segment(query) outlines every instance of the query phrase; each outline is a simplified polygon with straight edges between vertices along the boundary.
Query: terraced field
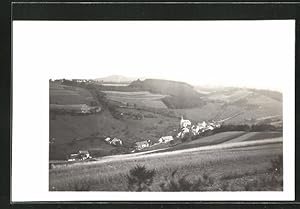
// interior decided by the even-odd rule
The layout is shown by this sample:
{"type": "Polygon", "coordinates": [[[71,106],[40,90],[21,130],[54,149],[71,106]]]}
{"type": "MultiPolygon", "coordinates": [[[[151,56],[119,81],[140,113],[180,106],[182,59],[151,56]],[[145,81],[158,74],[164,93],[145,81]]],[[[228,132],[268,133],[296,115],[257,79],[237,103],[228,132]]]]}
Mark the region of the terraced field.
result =
{"type": "Polygon", "coordinates": [[[127,103],[131,105],[137,104],[135,105],[139,106],[155,108],[167,108],[165,104],[160,100],[168,95],[157,94],[153,94],[149,92],[145,91],[130,92],[112,91],[103,91],[108,99],[116,101],[123,103],[127,103]]]}

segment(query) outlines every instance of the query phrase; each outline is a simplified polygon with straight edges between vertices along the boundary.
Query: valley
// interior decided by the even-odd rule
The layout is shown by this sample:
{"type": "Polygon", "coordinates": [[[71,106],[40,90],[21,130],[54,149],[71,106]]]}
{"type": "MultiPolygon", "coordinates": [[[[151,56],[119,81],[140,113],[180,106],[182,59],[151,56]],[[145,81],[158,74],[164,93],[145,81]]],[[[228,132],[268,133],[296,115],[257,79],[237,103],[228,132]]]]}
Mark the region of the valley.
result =
{"type": "MultiPolygon", "coordinates": [[[[209,175],[220,180],[229,175],[224,167],[227,163],[235,161],[241,165],[246,162],[251,164],[245,166],[232,168],[237,176],[225,181],[212,184],[209,189],[216,190],[224,187],[225,190],[243,190],[249,186],[251,178],[259,178],[257,184],[269,182],[269,189],[282,190],[282,178],[281,174],[270,172],[263,164],[253,165],[257,158],[265,158],[271,164],[272,160],[282,157],[282,93],[263,90],[240,88],[224,88],[210,89],[192,86],[186,83],[162,80],[150,79],[129,81],[122,77],[126,82],[114,82],[111,77],[106,83],[101,80],[67,80],[63,79],[50,81],[50,133],[49,140],[50,190],[74,190],[74,185],[85,184],[79,182],[93,182],[87,190],[100,191],[114,191],[117,187],[108,188],[104,185],[122,181],[123,187],[120,191],[127,189],[124,174],[136,165],[145,165],[148,169],[155,168],[160,175],[166,173],[161,169],[165,166],[168,171],[175,170],[184,176],[183,170],[190,171],[189,181],[195,180],[197,175],[195,171],[207,164],[202,160],[210,156],[207,162],[212,167],[208,167],[209,175]],[[69,156],[82,150],[88,151],[93,158],[89,160],[68,162],[69,156]],[[100,170],[103,162],[113,169],[100,175],[94,172],[100,170]],[[217,178],[217,173],[225,169],[223,176],[217,178]],[[122,144],[113,144],[109,140],[119,140],[122,144]],[[87,179],[81,179],[80,175],[89,175],[87,179]],[[163,137],[167,137],[169,141],[162,142],[163,137]],[[182,121],[189,121],[190,125],[185,125],[182,121]],[[69,172],[77,174],[70,178],[69,172]],[[224,154],[222,158],[217,152],[224,154]],[[77,168],[84,169],[80,172],[77,168]],[[123,163],[127,165],[125,170],[123,163]],[[195,155],[200,156],[192,159],[195,155]]],[[[153,191],[160,191],[159,185],[154,185],[153,191]]],[[[253,186],[251,190],[261,189],[259,185],[253,186]]]]}

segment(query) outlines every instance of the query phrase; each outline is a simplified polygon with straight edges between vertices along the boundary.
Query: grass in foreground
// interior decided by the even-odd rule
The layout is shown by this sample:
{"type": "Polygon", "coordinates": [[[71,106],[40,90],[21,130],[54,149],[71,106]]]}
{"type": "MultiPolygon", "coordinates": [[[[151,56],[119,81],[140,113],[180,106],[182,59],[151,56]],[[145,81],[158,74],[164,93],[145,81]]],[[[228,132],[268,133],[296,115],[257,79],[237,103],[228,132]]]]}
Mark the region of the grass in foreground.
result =
{"type": "Polygon", "coordinates": [[[262,190],[269,191],[273,191],[282,190],[282,144],[275,144],[264,147],[264,149],[237,149],[201,152],[184,153],[179,155],[169,156],[165,158],[159,157],[154,157],[139,159],[134,159],[114,162],[100,163],[95,162],[90,164],[75,165],[68,167],[63,167],[50,170],[50,190],[53,191],[258,191],[262,190]],[[136,186],[134,182],[138,182],[136,186]]]}

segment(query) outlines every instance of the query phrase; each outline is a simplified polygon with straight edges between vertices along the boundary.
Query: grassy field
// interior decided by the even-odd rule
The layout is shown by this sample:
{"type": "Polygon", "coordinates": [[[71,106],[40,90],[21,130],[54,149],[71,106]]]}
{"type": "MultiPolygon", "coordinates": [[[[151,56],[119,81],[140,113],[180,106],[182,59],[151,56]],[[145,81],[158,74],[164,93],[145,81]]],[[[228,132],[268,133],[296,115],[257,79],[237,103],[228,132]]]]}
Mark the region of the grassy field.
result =
{"type": "Polygon", "coordinates": [[[265,138],[269,138],[282,137],[282,134],[284,133],[280,132],[256,132],[254,135],[250,136],[246,139],[243,141],[250,141],[263,139],[265,138]]]}
{"type": "Polygon", "coordinates": [[[161,144],[150,148],[145,150],[153,150],[161,148],[168,148],[167,151],[181,150],[191,148],[221,144],[226,144],[238,142],[248,141],[252,141],[264,139],[269,139],[273,138],[282,137],[282,133],[280,132],[255,132],[233,131],[228,131],[226,132],[219,133],[209,136],[201,137],[197,139],[183,143],[180,143],[170,147],[168,144],[161,144]]]}
{"type": "Polygon", "coordinates": [[[114,91],[103,91],[108,99],[124,103],[127,103],[131,105],[135,104],[139,106],[149,107],[158,108],[167,108],[165,104],[160,100],[165,97],[167,95],[155,94],[145,91],[128,92],[114,91]]]}
{"type": "Polygon", "coordinates": [[[169,184],[171,181],[178,182],[183,178],[192,184],[201,178],[202,185],[194,190],[201,191],[257,191],[261,190],[272,191],[282,190],[282,143],[255,146],[205,151],[195,151],[169,155],[165,157],[161,155],[150,155],[134,159],[122,159],[111,162],[92,162],[59,167],[50,170],[49,177],[49,190],[56,191],[128,191],[128,177],[129,171],[137,165],[145,166],[148,169],[154,169],[155,173],[153,181],[150,187],[151,191],[161,191],[161,184],[169,184]]]}
{"type": "Polygon", "coordinates": [[[86,90],[82,88],[63,85],[50,82],[49,95],[50,93],[50,104],[68,105],[81,104],[88,104],[88,105],[93,101],[95,101],[92,95],[86,90]]]}
{"type": "MultiPolygon", "coordinates": [[[[67,158],[65,156],[77,150],[98,150],[97,156],[112,154],[111,151],[116,149],[110,145],[104,147],[103,140],[98,139],[107,136],[120,138],[126,146],[130,146],[135,142],[148,139],[155,140],[163,136],[169,135],[174,133],[173,130],[178,127],[178,120],[176,119],[158,115],[158,114],[151,113],[151,117],[146,117],[141,120],[130,119],[118,120],[113,117],[108,110],[105,110],[100,114],[80,116],[62,115],[57,115],[55,120],[50,120],[50,138],[56,138],[55,143],[51,145],[54,149],[50,154],[50,159],[57,159],[63,160],[67,158]]],[[[139,111],[134,111],[145,115],[149,115],[149,112],[139,111]]]]}

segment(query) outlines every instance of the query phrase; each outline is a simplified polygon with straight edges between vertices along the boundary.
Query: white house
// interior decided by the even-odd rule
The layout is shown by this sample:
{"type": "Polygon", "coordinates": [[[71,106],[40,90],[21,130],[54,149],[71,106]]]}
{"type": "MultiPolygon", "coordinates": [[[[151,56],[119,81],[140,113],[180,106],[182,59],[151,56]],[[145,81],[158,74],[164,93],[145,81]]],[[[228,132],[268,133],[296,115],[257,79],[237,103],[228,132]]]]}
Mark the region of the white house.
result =
{"type": "Polygon", "coordinates": [[[198,134],[200,130],[200,126],[197,124],[198,125],[194,125],[191,127],[191,131],[193,135],[197,135],[198,134]]]}
{"type": "Polygon", "coordinates": [[[104,139],[105,141],[109,143],[109,142],[111,139],[112,138],[108,137],[104,139]]]}
{"type": "Polygon", "coordinates": [[[116,145],[122,145],[123,144],[122,140],[117,138],[112,138],[108,137],[104,139],[104,141],[112,145],[118,146],[116,145]]]}
{"type": "Polygon", "coordinates": [[[117,146],[118,145],[122,145],[122,140],[117,138],[115,138],[111,140],[110,143],[111,144],[117,146]]]}
{"type": "Polygon", "coordinates": [[[159,140],[159,143],[166,143],[171,141],[174,140],[173,136],[163,136],[165,137],[161,137],[159,140]]]}
{"type": "Polygon", "coordinates": [[[135,144],[135,148],[136,150],[140,150],[150,146],[150,140],[144,140],[146,141],[136,142],[135,144]]]}
{"type": "Polygon", "coordinates": [[[70,156],[68,160],[69,161],[76,161],[85,160],[93,157],[89,154],[89,152],[87,151],[80,151],[77,153],[70,154],[70,156]]]}
{"type": "Polygon", "coordinates": [[[89,113],[90,109],[90,107],[88,105],[84,104],[82,104],[81,107],[81,113],[89,113]]]}
{"type": "Polygon", "coordinates": [[[92,157],[91,156],[89,152],[87,151],[79,151],[79,155],[80,155],[82,160],[88,159],[92,157]]]}
{"type": "Polygon", "coordinates": [[[177,136],[178,138],[182,138],[186,135],[185,134],[189,133],[190,129],[189,131],[189,128],[183,127],[185,128],[182,128],[181,133],[180,131],[177,136]]]}

